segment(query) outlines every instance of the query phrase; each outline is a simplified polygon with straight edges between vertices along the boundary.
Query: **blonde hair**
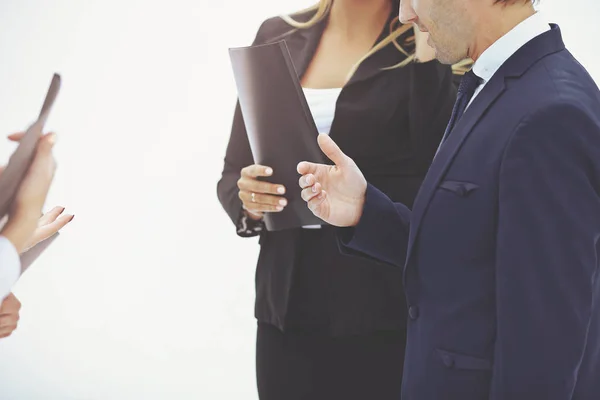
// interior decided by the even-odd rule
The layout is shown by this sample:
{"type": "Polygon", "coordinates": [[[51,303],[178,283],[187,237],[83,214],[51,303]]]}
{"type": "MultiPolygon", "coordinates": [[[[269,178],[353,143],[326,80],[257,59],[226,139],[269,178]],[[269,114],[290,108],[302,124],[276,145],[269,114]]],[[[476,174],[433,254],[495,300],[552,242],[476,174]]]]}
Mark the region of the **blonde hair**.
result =
{"type": "MultiPolygon", "coordinates": [[[[414,52],[410,53],[398,42],[398,38],[410,30],[412,26],[408,24],[401,24],[398,16],[392,20],[389,26],[390,34],[380,41],[355,64],[349,72],[348,79],[354,75],[361,63],[378,51],[384,48],[391,43],[403,54],[407,57],[398,64],[381,68],[384,70],[389,70],[403,67],[411,63],[415,58],[414,52]]],[[[297,21],[290,15],[281,15],[280,17],[287,23],[294,28],[299,29],[306,29],[315,25],[328,16],[334,0],[319,0],[318,3],[306,9],[299,11],[291,15],[297,15],[312,12],[314,12],[313,16],[306,22],[297,21]]],[[[453,74],[462,75],[469,70],[472,64],[472,60],[464,60],[452,66],[453,74]]],[[[413,44],[415,39],[414,34],[404,39],[404,45],[413,44]]]]}

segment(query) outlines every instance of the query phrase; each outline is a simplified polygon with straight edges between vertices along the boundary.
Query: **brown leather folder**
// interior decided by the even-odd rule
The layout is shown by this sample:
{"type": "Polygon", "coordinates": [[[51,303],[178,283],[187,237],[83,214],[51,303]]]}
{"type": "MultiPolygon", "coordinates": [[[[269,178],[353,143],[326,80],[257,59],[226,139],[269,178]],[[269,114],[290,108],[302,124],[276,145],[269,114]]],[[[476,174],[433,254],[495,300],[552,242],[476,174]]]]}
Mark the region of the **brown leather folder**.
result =
{"type": "Polygon", "coordinates": [[[239,101],[251,149],[255,163],[272,167],[275,173],[266,180],[273,183],[283,184],[286,188],[287,207],[281,213],[266,213],[265,218],[266,228],[270,231],[297,228],[308,225],[325,225],[323,221],[312,214],[307,205],[301,198],[301,190],[298,184],[297,164],[301,161],[323,162],[323,155],[317,144],[318,132],[300,84],[298,75],[293,64],[285,40],[269,44],[229,49],[230,57],[238,92],[239,101]]]}
{"type": "MultiPolygon", "coordinates": [[[[58,74],[54,74],[44,102],[42,108],[36,121],[28,128],[14,153],[12,154],[6,167],[0,176],[0,220],[5,218],[9,211],[12,203],[16,196],[20,186],[26,175],[35,155],[37,144],[43,133],[43,129],[55,100],[60,90],[61,79],[58,74]]],[[[21,257],[22,269],[25,270],[45,249],[59,235],[55,235],[50,238],[40,243],[32,248],[21,257]]]]}

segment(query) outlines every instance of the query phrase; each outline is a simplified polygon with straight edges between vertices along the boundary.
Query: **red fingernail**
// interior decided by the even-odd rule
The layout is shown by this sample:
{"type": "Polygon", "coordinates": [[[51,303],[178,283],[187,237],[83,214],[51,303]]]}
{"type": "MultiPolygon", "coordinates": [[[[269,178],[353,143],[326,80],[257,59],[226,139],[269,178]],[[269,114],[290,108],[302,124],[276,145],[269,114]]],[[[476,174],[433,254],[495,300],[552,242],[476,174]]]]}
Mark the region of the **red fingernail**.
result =
{"type": "Polygon", "coordinates": [[[75,215],[72,215],[70,219],[69,218],[69,222],[70,222],[74,219],[75,215]]]}

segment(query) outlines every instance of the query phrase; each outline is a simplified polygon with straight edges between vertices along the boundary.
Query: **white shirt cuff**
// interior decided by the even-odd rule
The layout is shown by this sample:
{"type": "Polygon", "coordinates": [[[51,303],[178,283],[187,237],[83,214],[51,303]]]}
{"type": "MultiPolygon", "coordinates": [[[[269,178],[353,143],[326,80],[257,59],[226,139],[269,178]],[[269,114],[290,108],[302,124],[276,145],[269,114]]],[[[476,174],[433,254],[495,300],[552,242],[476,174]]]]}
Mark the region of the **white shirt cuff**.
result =
{"type": "Polygon", "coordinates": [[[8,239],[3,236],[0,236],[0,300],[2,300],[9,295],[12,290],[13,285],[17,282],[21,274],[21,268],[20,257],[15,247],[8,239]]]}

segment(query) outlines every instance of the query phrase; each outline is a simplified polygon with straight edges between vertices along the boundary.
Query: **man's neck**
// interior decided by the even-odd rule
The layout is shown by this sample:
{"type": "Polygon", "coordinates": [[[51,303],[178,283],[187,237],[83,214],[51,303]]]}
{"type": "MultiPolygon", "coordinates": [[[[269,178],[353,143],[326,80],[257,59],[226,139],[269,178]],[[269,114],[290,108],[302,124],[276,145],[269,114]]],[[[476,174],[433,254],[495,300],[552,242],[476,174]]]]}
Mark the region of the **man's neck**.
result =
{"type": "Polygon", "coordinates": [[[482,18],[476,26],[475,33],[475,42],[469,48],[468,56],[475,61],[480,57],[482,53],[498,40],[509,32],[522,22],[535,14],[535,10],[530,2],[524,4],[496,5],[486,18],[482,18]]]}
{"type": "Polygon", "coordinates": [[[328,22],[328,30],[333,30],[343,35],[348,39],[359,38],[364,37],[366,33],[374,32],[378,35],[383,25],[388,18],[391,12],[392,4],[391,0],[334,0],[328,22]]]}

